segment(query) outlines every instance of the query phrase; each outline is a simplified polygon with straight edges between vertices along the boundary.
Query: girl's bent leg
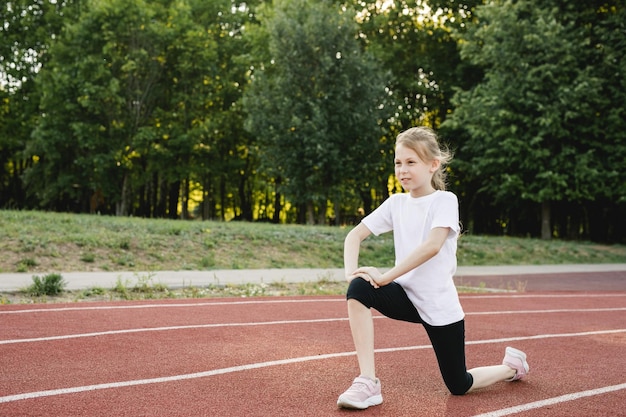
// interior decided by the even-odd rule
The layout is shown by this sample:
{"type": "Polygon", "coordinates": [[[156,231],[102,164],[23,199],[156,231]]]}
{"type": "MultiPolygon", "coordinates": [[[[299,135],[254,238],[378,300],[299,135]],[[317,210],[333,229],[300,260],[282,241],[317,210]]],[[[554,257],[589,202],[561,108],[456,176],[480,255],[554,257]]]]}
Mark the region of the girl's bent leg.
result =
{"type": "Polygon", "coordinates": [[[524,378],[530,369],[527,361],[525,353],[512,347],[506,347],[505,352],[505,356],[501,365],[483,367],[475,368],[469,371],[474,376],[474,382],[469,391],[486,387],[500,381],[512,381],[524,378]]]}
{"type": "Polygon", "coordinates": [[[432,343],[438,362],[441,374],[448,389],[453,395],[463,395],[473,386],[473,375],[467,372],[465,358],[465,344],[464,339],[465,333],[464,324],[464,320],[461,321],[444,326],[432,326],[424,323],[424,326],[432,343]]]}
{"type": "Polygon", "coordinates": [[[473,377],[473,383],[468,392],[474,391],[474,390],[487,387],[495,383],[509,379],[515,376],[516,372],[515,370],[506,365],[495,365],[493,366],[477,367],[468,371],[473,377]]]}

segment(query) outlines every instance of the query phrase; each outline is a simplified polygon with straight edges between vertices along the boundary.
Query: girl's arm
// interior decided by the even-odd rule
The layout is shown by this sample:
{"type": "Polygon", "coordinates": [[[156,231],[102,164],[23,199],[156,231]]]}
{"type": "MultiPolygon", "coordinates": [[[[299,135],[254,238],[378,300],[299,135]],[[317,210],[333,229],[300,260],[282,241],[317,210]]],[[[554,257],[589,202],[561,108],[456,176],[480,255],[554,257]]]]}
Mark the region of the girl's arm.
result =
{"type": "Polygon", "coordinates": [[[387,285],[397,278],[401,276],[424,263],[436,255],[437,255],[448,236],[450,228],[446,227],[438,227],[432,229],[424,242],[414,250],[404,259],[391,269],[383,274],[376,268],[372,267],[359,268],[352,274],[361,276],[366,275],[379,286],[387,285]]]}
{"type": "Polygon", "coordinates": [[[351,230],[346,237],[344,243],[344,269],[346,278],[348,282],[355,278],[353,274],[357,269],[358,265],[359,255],[361,242],[371,234],[371,232],[364,224],[360,223],[351,230]]]}

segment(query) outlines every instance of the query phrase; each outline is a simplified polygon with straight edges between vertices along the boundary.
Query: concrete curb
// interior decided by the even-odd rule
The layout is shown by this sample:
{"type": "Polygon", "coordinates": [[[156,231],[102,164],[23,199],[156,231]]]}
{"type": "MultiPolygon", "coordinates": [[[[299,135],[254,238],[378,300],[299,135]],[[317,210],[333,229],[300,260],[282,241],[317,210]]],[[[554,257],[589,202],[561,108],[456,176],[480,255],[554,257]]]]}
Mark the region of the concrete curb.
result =
{"type": "MultiPolygon", "coordinates": [[[[152,271],[84,272],[60,272],[67,284],[66,289],[71,290],[79,290],[97,287],[109,289],[115,287],[118,281],[127,286],[146,280],[153,284],[162,284],[170,288],[178,288],[192,286],[200,287],[215,284],[221,285],[232,284],[253,284],[279,282],[291,283],[304,282],[312,282],[320,280],[339,281],[344,279],[343,269],[249,269],[245,270],[172,271],[152,271]]],[[[626,264],[587,264],[571,265],[536,265],[514,266],[472,266],[458,267],[455,278],[482,276],[517,276],[574,273],[589,273],[626,271],[626,264]]],[[[9,273],[0,275],[0,291],[11,292],[25,288],[32,284],[32,277],[36,275],[43,276],[47,273],[9,273]]]]}

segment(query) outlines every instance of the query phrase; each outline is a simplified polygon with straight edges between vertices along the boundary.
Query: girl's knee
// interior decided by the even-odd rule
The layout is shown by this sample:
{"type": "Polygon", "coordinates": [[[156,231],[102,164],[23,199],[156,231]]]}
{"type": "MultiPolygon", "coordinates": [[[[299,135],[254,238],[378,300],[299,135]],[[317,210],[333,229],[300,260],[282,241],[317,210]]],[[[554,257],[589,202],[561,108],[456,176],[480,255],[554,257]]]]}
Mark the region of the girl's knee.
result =
{"type": "Polygon", "coordinates": [[[371,307],[372,299],[372,294],[373,288],[371,284],[360,278],[356,278],[351,281],[350,282],[347,290],[346,297],[349,300],[354,300],[359,302],[367,307],[371,307]]]}
{"type": "Polygon", "coordinates": [[[347,292],[347,298],[349,299],[354,298],[358,299],[360,295],[363,295],[368,293],[371,286],[369,283],[362,279],[357,277],[351,280],[348,287],[347,292]]]}
{"type": "Polygon", "coordinates": [[[447,381],[449,380],[444,380],[445,383],[449,391],[452,395],[458,396],[465,395],[470,389],[473,383],[473,379],[471,375],[467,371],[464,378],[460,378],[453,380],[447,381]]]}

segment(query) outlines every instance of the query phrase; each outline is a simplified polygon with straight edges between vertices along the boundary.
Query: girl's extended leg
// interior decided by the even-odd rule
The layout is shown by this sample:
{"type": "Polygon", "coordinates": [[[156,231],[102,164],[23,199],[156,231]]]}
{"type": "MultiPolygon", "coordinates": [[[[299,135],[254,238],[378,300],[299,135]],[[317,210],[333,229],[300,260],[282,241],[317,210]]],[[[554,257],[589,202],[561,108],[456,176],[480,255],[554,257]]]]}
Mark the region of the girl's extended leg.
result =
{"type": "Polygon", "coordinates": [[[354,379],[352,386],[339,397],[337,403],[339,407],[362,409],[381,404],[383,400],[381,392],[381,383],[376,377],[374,355],[374,327],[371,307],[392,318],[403,319],[408,321],[419,322],[419,315],[400,285],[393,283],[376,289],[368,282],[360,278],[355,278],[350,283],[347,293],[349,320],[354,343],[357,354],[360,371],[360,376],[354,379]]]}
{"type": "Polygon", "coordinates": [[[408,298],[401,286],[395,283],[376,289],[364,280],[357,278],[350,282],[347,294],[348,304],[348,311],[351,330],[360,369],[361,375],[372,379],[376,378],[375,371],[374,348],[374,328],[371,308],[375,308],[380,312],[390,318],[418,323],[421,320],[417,311],[408,298]]]}
{"type": "Polygon", "coordinates": [[[348,312],[351,330],[360,369],[360,375],[375,380],[376,378],[375,370],[374,347],[374,328],[371,310],[355,299],[348,299],[348,312]]]}

